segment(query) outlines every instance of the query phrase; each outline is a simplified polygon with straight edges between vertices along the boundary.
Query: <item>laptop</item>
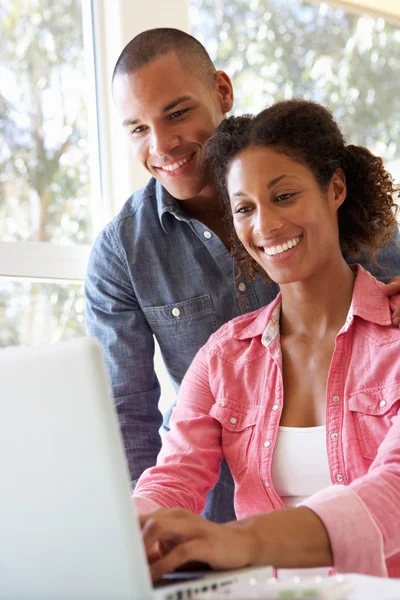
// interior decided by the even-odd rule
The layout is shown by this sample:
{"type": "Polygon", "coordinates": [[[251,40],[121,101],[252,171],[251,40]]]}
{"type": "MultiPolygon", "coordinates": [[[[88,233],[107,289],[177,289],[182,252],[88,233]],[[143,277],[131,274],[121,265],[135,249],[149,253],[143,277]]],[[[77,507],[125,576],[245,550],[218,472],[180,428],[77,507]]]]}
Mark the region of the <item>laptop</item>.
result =
{"type": "Polygon", "coordinates": [[[131,499],[130,480],[107,373],[101,349],[93,338],[85,338],[46,346],[0,349],[0,598],[11,600],[169,600],[193,597],[200,593],[257,577],[267,578],[273,572],[270,568],[208,573],[201,580],[173,582],[156,590],[152,586],[138,522],[131,499]]]}

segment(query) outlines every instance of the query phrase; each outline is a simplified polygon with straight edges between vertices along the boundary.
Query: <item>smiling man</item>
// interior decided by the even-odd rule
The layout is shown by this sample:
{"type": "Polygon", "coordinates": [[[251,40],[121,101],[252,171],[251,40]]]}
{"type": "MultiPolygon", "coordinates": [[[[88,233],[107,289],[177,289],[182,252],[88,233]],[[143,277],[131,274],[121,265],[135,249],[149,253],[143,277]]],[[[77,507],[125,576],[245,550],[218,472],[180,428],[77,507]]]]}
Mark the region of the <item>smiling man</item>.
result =
{"type": "MultiPolygon", "coordinates": [[[[94,244],[89,263],[86,285],[88,331],[100,340],[106,354],[133,484],[145,469],[155,464],[161,444],[159,431],[163,418],[158,408],[160,388],[154,369],[154,336],[158,341],[168,371],[177,390],[196,352],[216,329],[232,318],[259,308],[272,301],[278,292],[275,284],[266,286],[261,279],[247,280],[237,274],[231,256],[219,200],[209,167],[203,157],[203,146],[233,106],[232,84],[226,73],[216,70],[203,46],[190,35],[175,29],[155,29],[139,34],[125,47],[116,64],[113,77],[113,96],[134,153],[151,177],[147,186],[132,195],[114,220],[106,226],[94,244]]],[[[227,467],[223,462],[219,483],[209,497],[205,516],[221,523],[235,518],[233,507],[233,483],[227,467]]],[[[400,251],[398,243],[391,243],[377,258],[387,271],[366,265],[378,278],[387,279],[400,273],[400,251]]],[[[164,426],[168,427],[170,411],[164,417],[164,426]]]]}

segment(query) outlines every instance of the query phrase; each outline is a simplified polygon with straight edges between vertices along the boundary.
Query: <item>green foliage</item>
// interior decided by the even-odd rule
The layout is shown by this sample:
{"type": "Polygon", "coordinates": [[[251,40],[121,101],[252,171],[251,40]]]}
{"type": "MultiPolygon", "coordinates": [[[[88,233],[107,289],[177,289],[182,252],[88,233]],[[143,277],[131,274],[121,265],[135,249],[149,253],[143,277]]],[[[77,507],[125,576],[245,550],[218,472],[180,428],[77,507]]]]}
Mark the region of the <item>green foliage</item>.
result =
{"type": "Polygon", "coordinates": [[[0,279],[0,321],[3,325],[0,329],[0,347],[22,344],[36,344],[44,342],[55,342],[61,339],[68,339],[85,335],[83,286],[79,284],[60,284],[24,281],[5,281],[0,279]]]}
{"type": "Polygon", "coordinates": [[[0,46],[0,133],[2,137],[2,146],[0,150],[0,239],[11,241],[23,239],[62,242],[89,242],[90,236],[88,201],[89,177],[87,146],[87,114],[84,95],[85,74],[81,4],[79,0],[56,2],[49,0],[22,0],[0,4],[0,27],[2,42],[0,46]]]}
{"type": "Polygon", "coordinates": [[[342,127],[349,142],[368,147],[388,160],[400,159],[400,99],[398,77],[400,70],[400,29],[379,18],[363,17],[322,3],[296,0],[191,0],[191,14],[192,32],[205,45],[218,68],[224,69],[232,78],[236,94],[236,113],[256,112],[281,99],[300,97],[320,102],[331,109],[342,127]]]}
{"type": "MultiPolygon", "coordinates": [[[[87,142],[88,134],[85,89],[85,73],[81,0],[64,0],[58,3],[47,0],[0,0],[0,138],[0,241],[32,240],[67,243],[87,243],[91,238],[88,204],[89,176],[87,142]]],[[[85,334],[82,285],[0,280],[0,346],[28,343],[50,342],[85,334]]]]}

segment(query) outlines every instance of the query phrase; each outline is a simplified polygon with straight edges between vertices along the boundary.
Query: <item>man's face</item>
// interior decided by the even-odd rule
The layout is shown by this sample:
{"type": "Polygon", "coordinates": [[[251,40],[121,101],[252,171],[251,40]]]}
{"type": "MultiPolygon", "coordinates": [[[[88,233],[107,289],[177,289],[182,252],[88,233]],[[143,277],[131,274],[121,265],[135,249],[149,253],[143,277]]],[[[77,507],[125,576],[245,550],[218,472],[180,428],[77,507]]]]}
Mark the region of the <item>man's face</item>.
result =
{"type": "Polygon", "coordinates": [[[131,74],[115,76],[113,87],[114,99],[125,129],[130,139],[134,153],[145,168],[154,177],[168,190],[171,195],[180,200],[187,200],[202,194],[212,183],[209,171],[203,157],[203,147],[232,106],[233,100],[232,88],[228,77],[222,72],[216,72],[213,80],[209,85],[179,61],[175,53],[171,52],[158,58],[131,74]]]}

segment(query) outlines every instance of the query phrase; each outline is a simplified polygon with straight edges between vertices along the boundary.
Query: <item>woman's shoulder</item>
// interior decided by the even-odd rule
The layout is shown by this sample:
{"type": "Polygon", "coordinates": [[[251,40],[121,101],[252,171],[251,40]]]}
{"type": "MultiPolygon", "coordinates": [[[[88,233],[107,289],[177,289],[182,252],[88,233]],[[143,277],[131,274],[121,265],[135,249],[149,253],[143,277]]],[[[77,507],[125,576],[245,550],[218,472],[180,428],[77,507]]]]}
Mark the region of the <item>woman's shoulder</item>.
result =
{"type": "Polygon", "coordinates": [[[279,295],[273,302],[252,312],[241,315],[229,321],[220,327],[210,338],[207,344],[209,353],[213,353],[220,350],[224,355],[228,354],[231,355],[235,348],[240,349],[240,351],[244,351],[246,347],[250,346],[256,338],[258,340],[262,349],[261,338],[276,306],[280,301],[279,295]]]}

